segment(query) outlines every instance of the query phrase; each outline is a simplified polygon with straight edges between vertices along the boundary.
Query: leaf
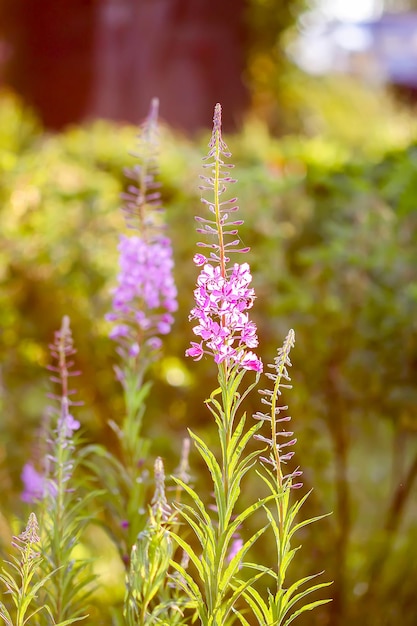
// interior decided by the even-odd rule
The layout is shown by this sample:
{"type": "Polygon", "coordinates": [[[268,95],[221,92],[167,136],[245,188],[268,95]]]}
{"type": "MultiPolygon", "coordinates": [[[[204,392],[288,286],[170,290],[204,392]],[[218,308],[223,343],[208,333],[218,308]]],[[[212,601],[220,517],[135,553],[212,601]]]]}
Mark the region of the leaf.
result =
{"type": "Polygon", "coordinates": [[[182,517],[186,520],[189,525],[194,531],[201,545],[202,549],[206,549],[208,543],[209,544],[214,547],[215,541],[214,530],[212,526],[211,521],[209,524],[205,523],[200,520],[200,525],[187,513],[189,512],[195,515],[195,511],[188,505],[182,505],[179,511],[182,517]]]}
{"type": "MultiPolygon", "coordinates": [[[[235,431],[230,442],[227,452],[227,457],[229,460],[229,475],[233,475],[235,473],[235,469],[238,464],[244,450],[245,450],[246,446],[256,432],[260,429],[262,425],[261,423],[257,423],[246,432],[240,440],[239,439],[238,431],[235,431]]],[[[259,455],[259,451],[258,450],[252,453],[253,458],[259,455]]],[[[236,470],[236,474],[240,474],[240,470],[236,470]]],[[[242,418],[243,423],[242,428],[244,424],[244,419],[242,418]]]]}
{"type": "Polygon", "coordinates": [[[268,605],[258,591],[254,587],[250,587],[245,590],[243,594],[245,598],[252,610],[254,614],[257,618],[259,624],[269,624],[271,620],[270,617],[270,610],[268,605]]]}
{"type": "MultiPolygon", "coordinates": [[[[330,586],[333,583],[329,582],[324,583],[319,583],[310,587],[299,593],[295,595],[287,602],[285,602],[284,610],[281,616],[284,618],[288,612],[295,604],[308,595],[323,588],[330,586]]],[[[329,598],[327,601],[328,602],[332,601],[329,598]]],[[[305,606],[310,606],[309,604],[305,606]]],[[[299,608],[302,609],[302,607],[299,608]]]]}
{"type": "Polygon", "coordinates": [[[288,534],[288,538],[291,539],[294,534],[299,530],[304,527],[329,516],[332,515],[332,511],[328,513],[324,514],[311,518],[308,519],[298,523],[290,530],[288,534]]]}
{"type": "Polygon", "coordinates": [[[0,618],[9,626],[13,626],[13,622],[12,618],[5,605],[1,602],[0,603],[0,618]]]}
{"type": "Polygon", "coordinates": [[[225,495],[223,489],[222,473],[218,463],[214,455],[202,439],[190,431],[189,432],[200,454],[204,460],[209,470],[212,477],[216,502],[218,509],[219,521],[221,526],[224,525],[226,514],[226,506],[225,495]]]}
{"type": "MultiPolygon", "coordinates": [[[[174,561],[171,561],[171,565],[180,575],[180,577],[176,578],[175,583],[181,587],[189,597],[191,593],[192,600],[196,603],[199,613],[200,617],[205,616],[206,612],[205,605],[199,588],[189,573],[179,564],[174,561]]],[[[203,618],[201,623],[204,623],[203,618]]]]}
{"type": "Polygon", "coordinates": [[[326,599],[324,600],[319,600],[303,606],[293,614],[284,622],[283,626],[289,626],[290,623],[300,615],[306,611],[311,610],[321,605],[328,603],[332,601],[331,599],[326,599]]]}
{"type": "MultiPolygon", "coordinates": [[[[204,571],[203,565],[198,557],[195,553],[191,546],[177,534],[171,531],[170,533],[172,537],[173,537],[180,547],[182,547],[185,552],[189,557],[193,563],[197,570],[201,580],[205,580],[204,571]]],[[[181,566],[174,565],[178,571],[181,571],[177,568],[181,566]]]]}
{"type": "MultiPolygon", "coordinates": [[[[182,487],[185,492],[190,496],[193,501],[197,506],[198,510],[199,510],[204,521],[207,525],[211,525],[211,519],[207,512],[204,504],[196,491],[192,487],[177,477],[173,476],[174,482],[182,487]]],[[[181,507],[178,507],[179,512],[181,512],[181,507]]]]}
{"type": "Polygon", "coordinates": [[[243,559],[245,555],[252,546],[259,538],[265,531],[267,527],[265,526],[257,531],[254,535],[248,539],[237,553],[232,559],[221,577],[219,583],[219,590],[224,593],[232,578],[235,573],[238,569],[240,563],[243,559]]]}

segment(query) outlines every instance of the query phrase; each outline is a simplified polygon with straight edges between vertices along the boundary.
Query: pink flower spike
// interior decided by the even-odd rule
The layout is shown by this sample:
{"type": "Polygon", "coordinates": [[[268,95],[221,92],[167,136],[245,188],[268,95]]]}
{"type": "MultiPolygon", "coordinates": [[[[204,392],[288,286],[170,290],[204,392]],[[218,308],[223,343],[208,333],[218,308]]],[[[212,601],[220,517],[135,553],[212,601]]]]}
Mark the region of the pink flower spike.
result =
{"type": "Polygon", "coordinates": [[[226,191],[227,184],[237,182],[229,175],[229,170],[232,165],[223,160],[231,156],[221,134],[221,105],[217,104],[214,111],[213,131],[209,146],[208,161],[204,166],[210,170],[200,177],[205,184],[199,188],[212,192],[214,199],[201,198],[210,215],[195,218],[198,224],[197,232],[209,236],[209,242],[198,242],[197,246],[210,249],[206,256],[200,253],[195,254],[193,258],[195,265],[201,268],[194,294],[195,306],[191,311],[188,319],[197,321],[192,331],[202,339],[201,345],[192,343],[186,354],[198,360],[203,352],[212,355],[216,364],[224,363],[226,368],[238,365],[247,370],[262,371],[262,363],[254,353],[245,351],[255,348],[258,344],[256,325],[250,321],[246,311],[252,307],[255,297],[254,289],[250,287],[252,277],[248,263],[230,265],[229,252],[241,252],[245,250],[234,249],[241,244],[236,226],[241,226],[242,220],[229,221],[229,215],[237,210],[236,199],[220,200],[220,196],[226,191]]]}
{"type": "Polygon", "coordinates": [[[116,323],[110,333],[110,338],[118,342],[122,356],[128,358],[135,355],[136,343],[141,347],[146,344],[147,339],[156,335],[165,335],[169,333],[174,320],[171,313],[177,310],[177,293],[172,272],[173,264],[171,243],[165,236],[157,235],[150,241],[138,236],[120,237],[119,255],[120,270],[117,287],[114,289],[113,310],[107,315],[107,319],[116,323]]]}

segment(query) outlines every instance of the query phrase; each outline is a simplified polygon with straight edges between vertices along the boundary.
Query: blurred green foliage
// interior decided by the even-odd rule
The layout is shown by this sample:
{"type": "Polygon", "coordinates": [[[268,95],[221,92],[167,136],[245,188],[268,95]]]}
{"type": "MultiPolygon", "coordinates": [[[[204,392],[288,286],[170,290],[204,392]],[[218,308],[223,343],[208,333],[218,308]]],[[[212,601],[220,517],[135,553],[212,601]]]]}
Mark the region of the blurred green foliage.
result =
{"type": "MultiPolygon", "coordinates": [[[[290,326],[296,334],[292,373],[294,388],[287,398],[298,440],[296,462],[303,468],[306,487],[314,487],[305,516],[333,511],[333,515],[304,534],[302,576],[322,568],[332,580],[334,602],[309,615],[307,624],[413,626],[417,612],[415,589],[417,511],[415,505],[417,466],[417,211],[417,144],[410,133],[382,131],[378,138],[366,129],[378,127],[368,109],[344,123],[363,124],[353,141],[344,126],[322,136],[272,138],[260,121],[249,121],[240,135],[228,138],[239,183],[236,187],[245,224],[239,232],[245,245],[252,246],[247,259],[251,265],[257,297],[253,312],[259,328],[261,356],[270,363],[290,326]]],[[[6,517],[27,514],[19,498],[21,469],[26,459],[36,456],[38,430],[46,402],[48,345],[64,314],[70,315],[77,350],[77,365],[83,374],[78,380],[78,397],[86,403],[79,413],[87,440],[115,444],[108,420],[119,421],[124,405],[111,367],[118,361],[103,315],[110,309],[111,288],[117,278],[117,236],[126,229],[118,205],[124,183],[123,168],[134,160],[126,154],[134,148],[136,129],[103,122],[71,128],[59,135],[45,135],[34,118],[11,95],[0,99],[0,285],[1,419],[0,423],[1,537],[8,536],[6,517]]],[[[197,272],[191,261],[195,248],[194,216],[201,211],[197,182],[208,137],[192,143],[164,128],[162,135],[161,164],[162,192],[174,248],[180,307],[173,333],[165,340],[164,359],[154,367],[152,396],[145,419],[145,434],[153,439],[153,454],[164,456],[168,473],[176,467],[187,426],[210,436],[211,418],[203,402],[216,385],[214,365],[207,359],[195,364],[183,356],[192,334],[188,316],[197,272]]],[[[267,563],[270,552],[267,540],[259,543],[259,559],[267,563]]],[[[247,403],[250,413],[260,408],[256,393],[247,403]]],[[[200,480],[197,455],[191,458],[196,481],[200,480]]],[[[391,124],[399,129],[399,120],[389,117],[391,124]]],[[[325,98],[317,87],[317,100],[325,98]]]]}
{"type": "Polygon", "coordinates": [[[244,15],[247,28],[245,81],[249,89],[251,97],[251,106],[262,112],[264,118],[268,118],[270,125],[276,129],[285,127],[286,121],[286,86],[289,67],[286,45],[288,40],[295,36],[297,32],[296,26],[297,20],[303,12],[311,3],[307,0],[248,0],[245,4],[244,15]]]}

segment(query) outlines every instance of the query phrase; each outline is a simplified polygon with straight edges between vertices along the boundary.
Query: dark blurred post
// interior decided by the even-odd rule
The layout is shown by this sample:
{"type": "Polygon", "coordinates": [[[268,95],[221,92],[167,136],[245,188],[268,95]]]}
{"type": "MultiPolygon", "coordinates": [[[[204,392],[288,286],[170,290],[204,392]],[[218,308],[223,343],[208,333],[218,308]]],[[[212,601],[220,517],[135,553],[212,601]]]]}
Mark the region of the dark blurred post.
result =
{"type": "Polygon", "coordinates": [[[245,62],[246,37],[243,20],[246,0],[3,0],[4,33],[10,52],[6,75],[6,81],[37,109],[46,126],[56,128],[88,118],[103,117],[136,123],[143,117],[153,96],[159,96],[161,103],[161,116],[173,125],[189,131],[210,125],[214,104],[219,100],[224,106],[224,126],[230,129],[238,124],[248,99],[242,78],[245,62]]]}

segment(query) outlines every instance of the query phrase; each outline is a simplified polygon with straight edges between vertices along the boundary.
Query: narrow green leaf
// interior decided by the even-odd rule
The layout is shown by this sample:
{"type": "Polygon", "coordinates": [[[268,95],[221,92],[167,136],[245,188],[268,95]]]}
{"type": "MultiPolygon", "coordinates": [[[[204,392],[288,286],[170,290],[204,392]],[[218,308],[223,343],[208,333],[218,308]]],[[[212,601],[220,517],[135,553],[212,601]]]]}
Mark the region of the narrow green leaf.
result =
{"type": "Polygon", "coordinates": [[[182,590],[189,596],[191,595],[192,600],[196,603],[200,616],[205,614],[205,606],[203,598],[200,590],[198,586],[194,580],[188,572],[179,564],[174,561],[171,561],[171,566],[181,575],[175,579],[175,584],[181,587],[182,590]]]}
{"type": "MultiPolygon", "coordinates": [[[[287,602],[285,606],[285,610],[283,611],[282,616],[284,618],[292,607],[303,598],[312,593],[326,587],[330,586],[333,583],[329,582],[324,583],[319,583],[310,587],[299,593],[295,595],[287,602]]],[[[327,600],[328,602],[331,600],[327,600]]]]}
{"type": "Polygon", "coordinates": [[[182,547],[185,552],[193,563],[197,570],[201,580],[205,580],[203,566],[199,558],[195,553],[191,546],[184,540],[180,536],[173,532],[170,532],[171,536],[173,537],[180,547],[182,547]]]}
{"type": "Polygon", "coordinates": [[[228,598],[225,604],[225,615],[227,616],[233,609],[234,605],[240,597],[244,595],[245,590],[249,588],[263,576],[264,572],[260,571],[256,575],[245,581],[238,581],[241,583],[238,585],[233,585],[234,591],[232,597],[228,598]]]}
{"type": "Polygon", "coordinates": [[[271,621],[270,610],[268,605],[260,594],[256,589],[252,587],[248,587],[243,593],[245,599],[249,605],[257,619],[259,625],[269,625],[271,621]]]}
{"type": "Polygon", "coordinates": [[[223,594],[224,593],[232,578],[238,569],[240,563],[243,559],[245,555],[252,546],[266,530],[266,526],[257,531],[253,536],[248,539],[237,553],[231,560],[226,569],[222,575],[219,582],[219,588],[223,594]]]}
{"type": "Polygon", "coordinates": [[[224,523],[226,511],[226,505],[225,496],[223,488],[222,476],[222,472],[218,463],[214,455],[202,439],[193,433],[190,432],[190,436],[192,437],[199,452],[206,464],[212,477],[219,518],[221,525],[224,523]]]}
{"type": "Polygon", "coordinates": [[[306,611],[312,610],[317,607],[321,605],[323,605],[332,601],[331,599],[326,599],[324,600],[319,600],[309,604],[303,606],[289,617],[284,623],[283,626],[289,626],[290,623],[300,615],[306,611]]]}
{"type": "Polygon", "coordinates": [[[206,549],[207,545],[211,545],[212,547],[215,545],[215,541],[214,529],[210,521],[210,524],[200,523],[200,526],[188,513],[189,510],[193,514],[193,509],[187,505],[183,505],[179,511],[181,516],[185,519],[196,535],[201,545],[202,549],[206,549]]]}
{"type": "MultiPolygon", "coordinates": [[[[256,424],[250,429],[242,436],[240,441],[238,437],[234,438],[236,433],[234,434],[230,443],[227,452],[229,460],[229,469],[230,475],[233,475],[236,467],[248,443],[252,438],[254,434],[258,431],[262,424],[256,424]]],[[[255,451],[251,456],[259,456],[259,451],[255,451]]]]}
{"type": "MultiPolygon", "coordinates": [[[[185,492],[189,495],[200,512],[206,524],[211,525],[211,519],[207,512],[204,504],[196,491],[186,483],[177,477],[173,476],[173,479],[176,484],[180,485],[185,492]]],[[[181,511],[181,507],[178,507],[178,510],[181,511]]]]}
{"type": "Polygon", "coordinates": [[[323,514],[312,518],[310,518],[298,523],[293,527],[289,531],[288,535],[288,539],[291,539],[296,532],[302,528],[313,523],[332,515],[331,511],[330,513],[323,514]]]}

